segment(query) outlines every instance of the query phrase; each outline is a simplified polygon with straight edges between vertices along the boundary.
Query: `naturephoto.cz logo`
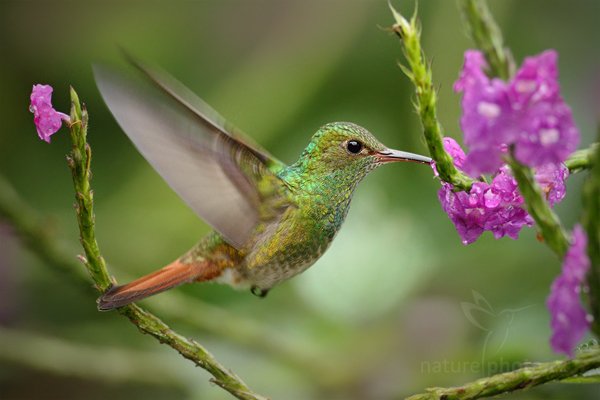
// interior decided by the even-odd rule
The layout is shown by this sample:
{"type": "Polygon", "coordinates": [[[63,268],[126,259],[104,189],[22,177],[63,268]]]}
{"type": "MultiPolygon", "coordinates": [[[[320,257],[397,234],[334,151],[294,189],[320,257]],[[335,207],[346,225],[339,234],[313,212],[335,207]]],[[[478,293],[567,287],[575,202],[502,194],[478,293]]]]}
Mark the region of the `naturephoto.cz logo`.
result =
{"type": "Polygon", "coordinates": [[[509,361],[497,356],[508,341],[513,324],[520,312],[532,306],[530,305],[517,308],[507,308],[499,310],[495,310],[482,294],[472,289],[473,302],[461,302],[461,309],[468,322],[485,333],[481,351],[481,357],[476,360],[450,360],[446,359],[431,361],[421,361],[421,373],[432,373],[457,374],[462,373],[485,374],[492,374],[514,370],[524,366],[521,362],[509,361]]]}

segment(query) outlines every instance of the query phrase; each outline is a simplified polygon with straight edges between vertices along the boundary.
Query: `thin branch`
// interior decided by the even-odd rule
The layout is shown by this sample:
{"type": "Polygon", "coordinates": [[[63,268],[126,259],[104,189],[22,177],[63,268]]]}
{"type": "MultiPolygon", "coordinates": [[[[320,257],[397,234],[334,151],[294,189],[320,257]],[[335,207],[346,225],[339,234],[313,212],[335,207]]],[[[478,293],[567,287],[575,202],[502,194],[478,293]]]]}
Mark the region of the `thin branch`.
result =
{"type": "Polygon", "coordinates": [[[600,145],[596,145],[590,157],[594,165],[585,183],[583,191],[584,213],[583,218],[583,224],[586,230],[588,241],[588,245],[587,249],[591,264],[587,279],[589,288],[590,310],[594,318],[591,328],[597,337],[600,337],[600,221],[600,145]]]}
{"type": "MultiPolygon", "coordinates": [[[[529,213],[534,219],[546,243],[561,260],[563,258],[569,246],[569,236],[562,226],[559,218],[549,205],[544,195],[533,177],[533,173],[531,169],[517,162],[515,158],[511,156],[509,162],[513,174],[518,184],[520,193],[523,195],[529,213]]],[[[593,156],[594,152],[599,148],[599,144],[595,144],[590,147],[575,152],[564,162],[570,173],[576,173],[585,169],[590,169],[594,163],[593,156]]]]}
{"type": "Polygon", "coordinates": [[[107,290],[112,284],[111,280],[107,271],[105,262],[101,255],[95,236],[95,218],[93,210],[93,193],[90,186],[91,171],[90,167],[91,159],[91,149],[87,142],[87,135],[88,115],[84,105],[82,109],[76,91],[72,87],[70,91],[71,99],[71,120],[70,133],[72,144],[72,150],[67,157],[67,161],[72,174],[75,191],[75,207],[80,234],[80,241],[84,249],[87,259],[82,259],[93,281],[100,292],[107,290]]]}
{"type": "MultiPolygon", "coordinates": [[[[110,287],[111,281],[104,260],[101,255],[95,235],[93,205],[93,194],[90,187],[90,177],[91,149],[87,142],[87,128],[88,116],[85,107],[81,107],[77,94],[71,88],[71,127],[70,132],[73,145],[72,150],[67,159],[72,172],[75,191],[76,207],[76,213],[80,231],[80,239],[87,258],[83,261],[94,282],[99,290],[103,291],[110,287]]],[[[155,316],[135,305],[131,305],[118,309],[120,313],[125,316],[144,333],[151,335],[160,342],[168,345],[198,366],[206,370],[214,376],[213,382],[239,399],[248,400],[252,399],[256,400],[265,398],[253,392],[241,379],[221,365],[209,352],[196,342],[180,335],[155,316]]]]}
{"type": "Polygon", "coordinates": [[[573,174],[587,169],[591,169],[593,165],[593,154],[598,151],[599,144],[595,143],[588,148],[576,151],[570,155],[568,159],[565,162],[565,164],[569,170],[570,173],[573,174]]]}
{"type": "MultiPolygon", "coordinates": [[[[165,324],[151,314],[138,307],[127,307],[122,311],[142,332],[150,334],[163,343],[170,345],[184,356],[211,373],[216,378],[215,383],[224,388],[240,399],[264,399],[264,397],[253,394],[245,384],[222,366],[200,345],[175,333],[165,324]]],[[[0,175],[0,215],[6,217],[19,234],[36,252],[43,260],[82,282],[88,282],[83,280],[81,274],[74,273],[74,268],[79,268],[78,264],[66,257],[46,232],[40,229],[38,217],[26,207],[12,187],[0,175]]],[[[86,247],[94,246],[98,249],[93,231],[87,238],[91,240],[86,247]]],[[[100,274],[104,274],[108,280],[108,274],[105,267],[96,269],[100,274]]],[[[83,215],[93,216],[93,209],[84,214],[79,212],[78,216],[83,215]]],[[[83,193],[76,198],[83,199],[85,194],[83,193]]],[[[90,259],[89,255],[85,265],[88,265],[90,259]]],[[[86,225],[91,226],[88,220],[86,225]]]]}
{"type": "Polygon", "coordinates": [[[488,74],[492,77],[498,77],[504,80],[508,80],[512,75],[514,68],[510,51],[505,47],[502,35],[487,5],[487,2],[483,0],[458,0],[459,5],[468,34],[479,49],[483,52],[488,63],[488,74]]]}
{"type": "MultiPolygon", "coordinates": [[[[172,291],[161,294],[160,299],[149,303],[149,308],[173,319],[184,321],[187,325],[204,330],[220,338],[224,338],[253,349],[271,354],[283,363],[293,366],[306,375],[313,381],[325,386],[330,385],[331,369],[337,369],[335,365],[315,363],[318,355],[314,350],[275,332],[265,329],[264,325],[252,319],[242,317],[184,294],[172,291]]],[[[47,231],[47,218],[43,217],[22,198],[18,194],[10,183],[0,173],[0,217],[4,218],[15,230],[22,241],[46,264],[69,277],[78,287],[88,290],[89,279],[80,267],[80,263],[72,256],[72,252],[60,246],[59,241],[47,231]]]]}
{"type": "Polygon", "coordinates": [[[437,95],[434,89],[431,69],[425,58],[420,42],[420,31],[415,13],[409,21],[393,8],[390,3],[390,8],[396,22],[391,29],[399,37],[408,66],[400,64],[402,70],[415,86],[415,107],[419,115],[423,128],[423,133],[429,149],[431,156],[435,161],[440,178],[446,182],[450,183],[456,188],[468,191],[474,181],[456,168],[450,155],[444,150],[443,143],[442,129],[437,117],[437,95]]]}
{"type": "Polygon", "coordinates": [[[533,173],[531,169],[521,164],[512,156],[508,158],[508,163],[517,182],[519,191],[525,200],[527,210],[535,221],[545,242],[561,261],[569,247],[569,238],[567,234],[564,230],[558,217],[551,208],[539,186],[535,181],[533,173]]]}
{"type": "Polygon", "coordinates": [[[558,381],[580,375],[588,371],[600,367],[600,348],[595,348],[583,352],[573,359],[543,363],[509,372],[495,375],[477,380],[458,387],[448,388],[429,388],[426,393],[410,396],[405,400],[472,400],[529,388],[553,381],[558,381]]]}

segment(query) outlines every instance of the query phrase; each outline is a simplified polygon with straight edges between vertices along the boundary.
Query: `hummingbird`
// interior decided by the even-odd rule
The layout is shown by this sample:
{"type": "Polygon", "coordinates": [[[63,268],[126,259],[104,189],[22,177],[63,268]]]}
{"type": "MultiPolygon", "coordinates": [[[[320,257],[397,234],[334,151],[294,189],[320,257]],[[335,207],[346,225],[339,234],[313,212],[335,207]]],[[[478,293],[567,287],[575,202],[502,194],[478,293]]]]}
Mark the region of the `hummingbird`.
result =
{"type": "Polygon", "coordinates": [[[428,164],[432,161],[429,157],[388,148],[364,128],[349,122],[328,123],[319,128],[294,164],[285,165],[230,124],[206,103],[173,77],[159,68],[129,59],[138,71],[139,83],[114,70],[103,66],[94,66],[95,79],[102,97],[122,129],[144,157],[191,209],[214,229],[178,259],[156,271],[124,285],[113,285],[97,300],[98,310],[111,310],[186,283],[199,282],[219,282],[241,289],[250,289],[252,294],[263,297],[276,285],[302,272],[312,265],[324,254],[344,222],[356,185],[371,171],[384,164],[406,161],[428,164]]]}

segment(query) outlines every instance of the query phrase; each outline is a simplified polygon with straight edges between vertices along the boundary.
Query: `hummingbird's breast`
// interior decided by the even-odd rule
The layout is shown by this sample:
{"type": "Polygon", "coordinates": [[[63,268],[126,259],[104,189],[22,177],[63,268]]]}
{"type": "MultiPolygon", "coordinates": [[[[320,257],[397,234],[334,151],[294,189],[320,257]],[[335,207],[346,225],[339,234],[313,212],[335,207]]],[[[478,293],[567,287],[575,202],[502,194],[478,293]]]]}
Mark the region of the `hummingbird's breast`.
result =
{"type": "Polygon", "coordinates": [[[283,214],[279,220],[266,226],[257,239],[252,251],[246,256],[241,272],[251,284],[262,289],[267,289],[302,272],[315,263],[326,251],[339,230],[346,216],[351,198],[351,191],[347,194],[339,193],[335,196],[328,192],[314,191],[310,193],[297,193],[295,200],[295,206],[289,207],[283,214]]]}

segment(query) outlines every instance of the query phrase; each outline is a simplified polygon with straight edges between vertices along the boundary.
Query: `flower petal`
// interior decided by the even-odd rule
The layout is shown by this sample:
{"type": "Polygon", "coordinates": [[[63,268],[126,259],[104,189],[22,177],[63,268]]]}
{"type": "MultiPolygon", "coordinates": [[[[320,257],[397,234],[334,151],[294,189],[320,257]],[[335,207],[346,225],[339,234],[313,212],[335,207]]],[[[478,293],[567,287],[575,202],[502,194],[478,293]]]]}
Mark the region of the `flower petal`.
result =
{"type": "Polygon", "coordinates": [[[60,129],[63,120],[67,121],[69,117],[65,114],[56,111],[51,104],[51,99],[53,88],[49,85],[38,84],[33,86],[32,92],[30,98],[30,110],[34,115],[34,122],[39,138],[49,143],[50,141],[50,137],[60,129]]]}

